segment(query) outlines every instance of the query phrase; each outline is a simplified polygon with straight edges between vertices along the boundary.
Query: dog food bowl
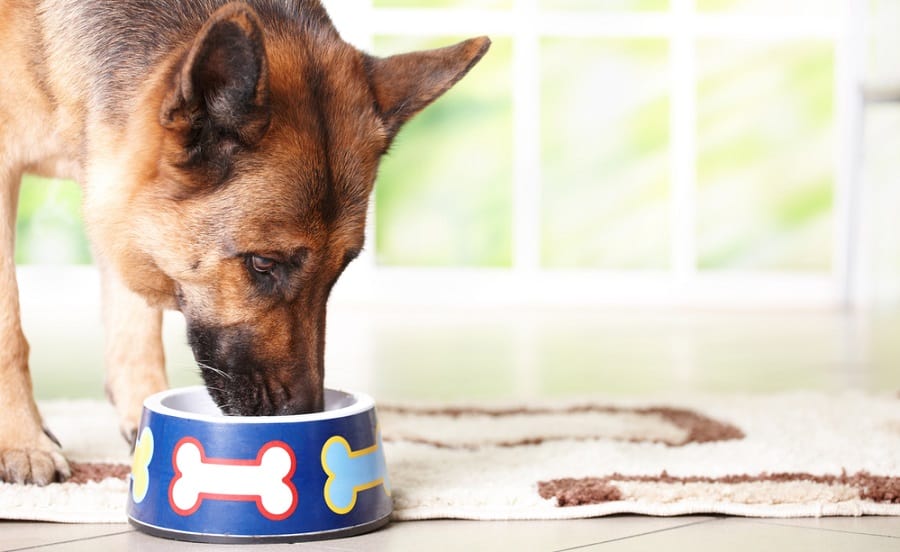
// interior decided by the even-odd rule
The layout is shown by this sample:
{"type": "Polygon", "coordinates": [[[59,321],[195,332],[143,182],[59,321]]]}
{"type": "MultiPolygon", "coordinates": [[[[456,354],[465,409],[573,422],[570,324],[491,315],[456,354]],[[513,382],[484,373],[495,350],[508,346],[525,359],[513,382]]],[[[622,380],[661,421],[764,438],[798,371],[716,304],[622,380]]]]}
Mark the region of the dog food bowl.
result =
{"type": "Polygon", "coordinates": [[[146,399],[134,455],[127,510],[129,521],[140,530],[153,535],[180,540],[213,543],[292,542],[350,536],[378,529],[388,522],[392,509],[390,489],[373,400],[364,394],[325,389],[325,411],[311,414],[263,417],[238,417],[222,415],[203,386],[169,390],[146,399]]]}

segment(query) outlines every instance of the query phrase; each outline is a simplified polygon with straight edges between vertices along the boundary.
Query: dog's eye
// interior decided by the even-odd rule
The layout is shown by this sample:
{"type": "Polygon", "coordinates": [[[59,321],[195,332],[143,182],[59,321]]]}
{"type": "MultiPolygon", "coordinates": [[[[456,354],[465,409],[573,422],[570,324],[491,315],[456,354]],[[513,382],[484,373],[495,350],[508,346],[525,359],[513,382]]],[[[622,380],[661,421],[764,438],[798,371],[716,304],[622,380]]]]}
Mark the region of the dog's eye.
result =
{"type": "Polygon", "coordinates": [[[250,264],[253,270],[261,274],[271,274],[277,266],[277,262],[273,259],[256,255],[252,255],[250,258],[250,264]]]}

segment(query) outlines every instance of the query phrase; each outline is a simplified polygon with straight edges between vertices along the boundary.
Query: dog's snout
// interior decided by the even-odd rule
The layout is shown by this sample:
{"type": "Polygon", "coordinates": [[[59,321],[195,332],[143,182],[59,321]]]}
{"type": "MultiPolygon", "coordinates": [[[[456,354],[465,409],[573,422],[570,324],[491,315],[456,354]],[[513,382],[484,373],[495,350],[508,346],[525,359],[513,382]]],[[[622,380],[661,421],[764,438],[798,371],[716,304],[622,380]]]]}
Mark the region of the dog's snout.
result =
{"type": "Polygon", "coordinates": [[[189,323],[188,334],[201,373],[211,396],[225,415],[248,416],[271,416],[301,414],[322,411],[324,406],[322,382],[322,357],[316,353],[307,361],[298,361],[296,357],[304,355],[291,353],[289,360],[265,360],[272,355],[260,355],[263,345],[249,330],[236,328],[219,328],[189,323]]]}
{"type": "Polygon", "coordinates": [[[324,405],[320,399],[314,398],[307,398],[295,397],[285,402],[276,408],[275,415],[292,415],[313,413],[323,411],[324,405]]]}
{"type": "Polygon", "coordinates": [[[279,385],[273,386],[271,382],[260,382],[255,409],[251,404],[246,405],[255,411],[245,415],[280,416],[313,413],[323,411],[322,393],[313,389],[309,389],[305,386],[295,384],[291,388],[279,385]],[[278,390],[273,392],[273,387],[278,390]]]}
{"type": "Polygon", "coordinates": [[[304,414],[319,412],[325,409],[321,394],[299,392],[295,394],[290,394],[283,391],[273,392],[269,386],[262,382],[253,383],[246,381],[236,383],[233,379],[219,381],[213,386],[208,385],[212,397],[225,415],[240,416],[278,416],[304,414]]]}
{"type": "Polygon", "coordinates": [[[305,380],[294,381],[289,390],[286,392],[273,397],[275,400],[273,415],[292,415],[319,412],[324,409],[323,390],[322,386],[318,385],[310,385],[311,381],[305,380]]]}

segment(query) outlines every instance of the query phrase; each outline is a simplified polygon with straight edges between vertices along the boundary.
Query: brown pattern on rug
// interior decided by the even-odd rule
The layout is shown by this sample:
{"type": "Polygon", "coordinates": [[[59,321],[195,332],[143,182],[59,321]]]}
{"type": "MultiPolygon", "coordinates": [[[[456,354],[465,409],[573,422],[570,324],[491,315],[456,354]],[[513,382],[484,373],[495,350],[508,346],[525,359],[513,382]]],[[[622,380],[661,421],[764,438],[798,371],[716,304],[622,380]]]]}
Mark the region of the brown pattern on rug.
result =
{"type": "MultiPolygon", "coordinates": [[[[845,392],[830,394],[809,392],[757,395],[679,397],[678,403],[613,402],[608,398],[527,403],[528,408],[499,409],[496,405],[398,405],[377,404],[382,434],[396,442],[384,442],[396,521],[447,518],[497,520],[569,519],[620,514],[671,516],[702,513],[775,518],[876,515],[900,517],[900,449],[896,446],[900,421],[900,400],[894,395],[845,392]],[[499,447],[492,444],[550,437],[549,441],[525,447],[499,447]],[[434,440],[457,447],[452,449],[411,444],[408,437],[434,440]],[[616,412],[620,414],[567,414],[577,410],[616,412]],[[740,481],[763,476],[786,481],[740,481]],[[712,431],[702,430],[704,419],[713,419],[712,431]],[[663,406],[681,427],[663,417],[663,406]],[[806,482],[800,474],[820,474],[806,482]],[[746,433],[745,438],[715,440],[746,433]],[[575,434],[585,440],[564,438],[575,434]]],[[[119,432],[113,407],[102,401],[42,401],[43,418],[67,447],[78,484],[37,486],[0,483],[0,519],[103,523],[125,523],[130,459],[119,432]],[[92,464],[83,469],[74,462],[92,464]]]]}
{"type": "Polygon", "coordinates": [[[829,486],[839,486],[851,488],[856,494],[855,498],[881,503],[900,504],[900,477],[878,476],[864,471],[852,474],[844,472],[840,475],[816,475],[805,473],[764,473],[756,476],[746,475],[734,475],[714,478],[697,476],[689,477],[674,477],[663,471],[659,476],[628,476],[616,473],[604,477],[566,478],[538,482],[538,494],[545,499],[556,499],[557,506],[566,507],[619,501],[631,498],[615,483],[627,482],[652,483],[671,486],[694,484],[734,485],[752,483],[769,483],[782,484],[803,482],[829,486]]]}
{"type": "Polygon", "coordinates": [[[110,478],[125,480],[129,475],[132,467],[126,464],[104,463],[84,463],[70,462],[71,476],[66,482],[76,484],[84,484],[88,482],[98,482],[110,478]]]}
{"type": "Polygon", "coordinates": [[[562,408],[518,407],[514,408],[494,408],[460,407],[435,408],[385,405],[377,407],[379,414],[412,417],[448,418],[458,420],[481,417],[493,419],[502,418],[522,418],[523,424],[528,424],[529,420],[541,416],[560,417],[559,423],[564,427],[567,422],[566,416],[584,414],[600,414],[610,416],[621,416],[624,424],[628,424],[626,417],[637,417],[648,423],[655,421],[667,424],[682,431],[684,436],[676,440],[650,436],[632,437],[604,434],[599,432],[589,435],[563,434],[559,435],[531,435],[517,439],[495,439],[488,442],[456,443],[434,438],[431,434],[427,436],[399,432],[395,434],[388,433],[384,435],[384,442],[406,442],[426,445],[438,448],[475,450],[484,446],[513,447],[538,445],[550,441],[570,440],[575,441],[604,440],[617,440],[636,443],[659,443],[668,446],[682,446],[693,443],[706,443],[744,439],[745,435],[741,429],[729,423],[714,419],[692,410],[667,407],[654,407],[632,408],[586,404],[562,408]]]}

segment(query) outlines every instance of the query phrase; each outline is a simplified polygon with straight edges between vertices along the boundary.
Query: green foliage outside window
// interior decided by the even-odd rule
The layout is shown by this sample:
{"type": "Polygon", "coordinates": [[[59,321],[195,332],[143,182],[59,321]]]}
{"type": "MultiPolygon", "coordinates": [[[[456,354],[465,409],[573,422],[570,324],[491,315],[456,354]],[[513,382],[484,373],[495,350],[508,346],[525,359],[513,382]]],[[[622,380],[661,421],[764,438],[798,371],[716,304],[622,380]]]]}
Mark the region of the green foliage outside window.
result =
{"type": "Polygon", "coordinates": [[[541,45],[542,236],[541,255],[543,266],[555,268],[665,269],[669,261],[669,203],[670,199],[668,63],[668,42],[661,39],[545,39],[541,45]]]}
{"type": "Polygon", "coordinates": [[[700,79],[698,87],[698,230],[699,265],[701,269],[736,268],[788,270],[828,270],[831,262],[833,227],[834,151],[833,100],[834,61],[833,48],[827,43],[805,42],[767,43],[712,40],[698,44],[700,79]]]}
{"type": "MultiPolygon", "coordinates": [[[[382,164],[376,187],[376,251],[378,262],[385,265],[431,266],[507,267],[512,265],[512,172],[511,43],[508,39],[495,40],[488,55],[457,85],[403,128],[382,164]]],[[[386,54],[453,44],[459,38],[425,40],[379,37],[375,44],[377,53],[386,54]]]]}
{"type": "Polygon", "coordinates": [[[48,179],[27,175],[23,180],[20,193],[16,231],[16,263],[21,264],[89,264],[91,260],[90,248],[84,232],[81,211],[81,190],[75,182],[55,179],[48,179]]]}

